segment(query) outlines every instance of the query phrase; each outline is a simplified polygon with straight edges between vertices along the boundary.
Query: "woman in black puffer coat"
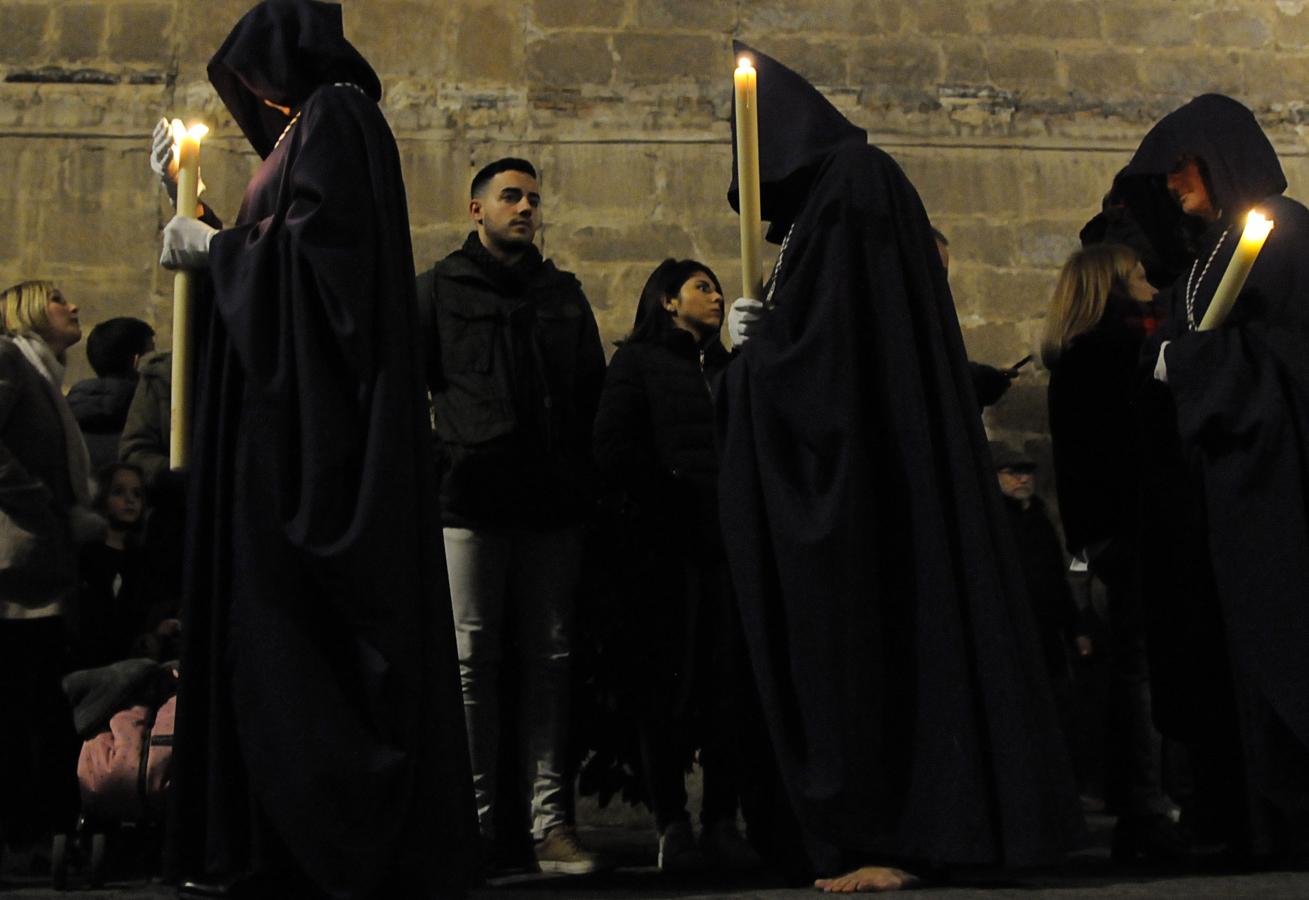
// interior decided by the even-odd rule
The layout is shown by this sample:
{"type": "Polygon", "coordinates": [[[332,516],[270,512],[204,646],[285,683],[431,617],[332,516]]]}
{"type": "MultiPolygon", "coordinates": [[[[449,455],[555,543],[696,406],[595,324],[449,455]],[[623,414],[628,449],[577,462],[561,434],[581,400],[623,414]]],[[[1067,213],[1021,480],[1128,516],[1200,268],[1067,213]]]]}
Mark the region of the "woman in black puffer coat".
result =
{"type": "Polygon", "coordinates": [[[634,707],[641,734],[641,758],[646,790],[660,834],[659,866],[666,871],[687,871],[714,861],[727,868],[741,868],[759,862],[736,829],[738,710],[743,706],[748,683],[719,529],[713,407],[709,384],[729,360],[719,338],[725,305],[718,279],[708,267],[696,261],[667,259],[652,273],[641,295],[633,331],[615,353],[607,373],[595,425],[593,451],[605,486],[621,510],[624,534],[622,635],[626,701],[634,707]],[[683,771],[698,747],[705,778],[700,847],[692,840],[683,771]]]}

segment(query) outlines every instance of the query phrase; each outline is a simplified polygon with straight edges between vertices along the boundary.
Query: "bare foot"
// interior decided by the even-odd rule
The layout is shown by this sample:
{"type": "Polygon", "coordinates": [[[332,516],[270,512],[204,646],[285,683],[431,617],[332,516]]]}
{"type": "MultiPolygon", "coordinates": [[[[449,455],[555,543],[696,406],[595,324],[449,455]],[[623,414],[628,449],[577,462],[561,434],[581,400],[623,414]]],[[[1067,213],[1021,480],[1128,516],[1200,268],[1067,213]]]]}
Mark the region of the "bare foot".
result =
{"type": "Polygon", "coordinates": [[[915,875],[896,868],[873,866],[865,866],[839,877],[815,880],[814,886],[828,893],[885,892],[902,890],[916,886],[919,880],[915,875]]]}

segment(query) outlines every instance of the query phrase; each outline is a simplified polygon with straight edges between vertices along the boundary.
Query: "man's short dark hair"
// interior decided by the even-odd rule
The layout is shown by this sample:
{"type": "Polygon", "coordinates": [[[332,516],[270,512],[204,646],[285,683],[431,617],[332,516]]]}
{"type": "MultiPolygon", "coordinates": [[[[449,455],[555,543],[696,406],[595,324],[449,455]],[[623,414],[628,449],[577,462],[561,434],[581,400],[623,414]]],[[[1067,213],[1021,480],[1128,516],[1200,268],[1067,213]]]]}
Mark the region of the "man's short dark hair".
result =
{"type": "Polygon", "coordinates": [[[98,376],[131,375],[135,372],[133,360],[148,351],[155,332],[145,321],[131,317],[117,317],[99,323],[92,329],[87,341],[86,349],[88,360],[98,376]]]}
{"type": "Polygon", "coordinates": [[[470,191],[470,197],[478,197],[489,183],[496,175],[506,171],[513,171],[525,173],[533,178],[537,178],[537,172],[530,162],[524,159],[511,157],[507,157],[495,161],[485,166],[477,172],[472,181],[470,191]]]}

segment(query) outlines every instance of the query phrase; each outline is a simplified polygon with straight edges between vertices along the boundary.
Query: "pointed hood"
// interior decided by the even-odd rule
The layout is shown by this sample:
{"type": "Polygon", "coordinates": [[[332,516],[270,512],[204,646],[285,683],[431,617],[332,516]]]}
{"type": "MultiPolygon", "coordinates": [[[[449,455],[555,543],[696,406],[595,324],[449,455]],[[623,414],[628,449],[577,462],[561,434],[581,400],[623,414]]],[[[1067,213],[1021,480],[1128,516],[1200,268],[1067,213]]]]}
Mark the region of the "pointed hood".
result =
{"type": "Polygon", "coordinates": [[[296,110],[320,85],[344,82],[355,84],[376,102],[381,100],[381,83],[371,66],[344,37],[340,5],[312,0],[264,0],[242,17],[208,65],[208,78],[231,114],[260,156],[266,158],[289,121],[283,114],[266,106],[264,100],[296,110]]]}
{"type": "MultiPolygon", "coordinates": [[[[792,220],[803,200],[819,164],[834,151],[845,146],[867,144],[867,132],[850,122],[809,82],[781,63],[739,41],[733,41],[736,58],[744,55],[751,58],[758,73],[758,92],[762,218],[773,223],[770,235],[792,220]]],[[[733,102],[732,127],[733,168],[728,200],[733,209],[739,211],[735,122],[735,106],[733,102]]]]}
{"type": "Polygon", "coordinates": [[[1237,215],[1264,198],[1285,191],[1287,183],[1275,150],[1250,110],[1232,98],[1217,94],[1207,94],[1198,97],[1161,119],[1147,134],[1127,167],[1118,177],[1167,176],[1183,155],[1198,157],[1205,162],[1215,205],[1227,216],[1237,215]]]}

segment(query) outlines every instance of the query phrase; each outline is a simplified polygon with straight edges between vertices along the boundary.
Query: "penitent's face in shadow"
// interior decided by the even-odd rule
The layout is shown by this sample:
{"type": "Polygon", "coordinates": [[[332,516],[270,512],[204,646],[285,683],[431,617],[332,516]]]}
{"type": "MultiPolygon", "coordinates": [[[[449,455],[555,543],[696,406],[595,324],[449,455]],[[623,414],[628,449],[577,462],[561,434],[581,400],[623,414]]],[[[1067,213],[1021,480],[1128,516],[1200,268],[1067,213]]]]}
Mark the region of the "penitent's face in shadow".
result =
{"type": "Polygon", "coordinates": [[[1187,158],[1180,161],[1176,168],[1167,175],[1167,188],[1185,214],[1195,216],[1211,223],[1218,218],[1219,212],[1215,207],[1199,161],[1193,158],[1187,158]]]}

